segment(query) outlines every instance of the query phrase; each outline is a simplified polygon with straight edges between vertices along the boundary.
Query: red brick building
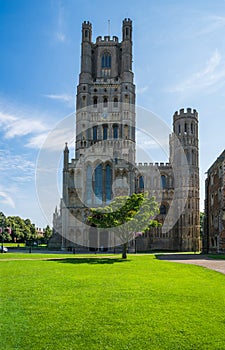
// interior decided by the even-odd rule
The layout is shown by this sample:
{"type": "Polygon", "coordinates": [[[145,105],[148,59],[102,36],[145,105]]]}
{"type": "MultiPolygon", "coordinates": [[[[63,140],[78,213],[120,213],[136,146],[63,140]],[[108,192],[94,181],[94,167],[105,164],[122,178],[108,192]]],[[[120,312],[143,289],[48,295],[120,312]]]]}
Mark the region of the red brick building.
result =
{"type": "Polygon", "coordinates": [[[203,238],[203,251],[211,253],[225,253],[225,149],[209,169],[207,173],[207,177],[205,183],[205,220],[203,238]]]}

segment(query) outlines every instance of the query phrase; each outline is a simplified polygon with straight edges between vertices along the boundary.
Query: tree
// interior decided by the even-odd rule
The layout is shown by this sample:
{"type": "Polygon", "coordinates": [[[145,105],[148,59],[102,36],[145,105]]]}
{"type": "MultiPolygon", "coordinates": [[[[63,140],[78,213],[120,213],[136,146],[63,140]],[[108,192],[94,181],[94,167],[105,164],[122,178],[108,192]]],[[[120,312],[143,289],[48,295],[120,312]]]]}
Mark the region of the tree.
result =
{"type": "Polygon", "coordinates": [[[94,227],[107,229],[115,228],[113,232],[117,241],[119,241],[123,246],[122,258],[127,259],[127,252],[128,242],[133,239],[134,239],[147,228],[152,224],[150,223],[156,221],[151,219],[155,216],[159,209],[154,197],[148,198],[148,193],[143,193],[135,194],[135,193],[130,196],[125,196],[115,197],[109,205],[104,207],[94,208],[91,209],[91,214],[88,219],[89,223],[94,227]]]}
{"type": "Polygon", "coordinates": [[[3,248],[4,242],[12,240],[11,239],[11,228],[10,228],[8,220],[4,214],[5,213],[0,212],[0,234],[2,246],[2,248],[1,252],[3,253],[3,248]]]}
{"type": "Polygon", "coordinates": [[[41,240],[42,242],[47,244],[49,240],[52,235],[52,230],[49,226],[48,224],[45,229],[43,231],[43,236],[41,240]]]}
{"type": "Polygon", "coordinates": [[[36,232],[35,225],[32,223],[31,223],[30,219],[23,219],[18,216],[9,216],[7,219],[11,228],[12,232],[12,239],[15,241],[23,242],[25,241],[32,240],[36,239],[36,232]]]}

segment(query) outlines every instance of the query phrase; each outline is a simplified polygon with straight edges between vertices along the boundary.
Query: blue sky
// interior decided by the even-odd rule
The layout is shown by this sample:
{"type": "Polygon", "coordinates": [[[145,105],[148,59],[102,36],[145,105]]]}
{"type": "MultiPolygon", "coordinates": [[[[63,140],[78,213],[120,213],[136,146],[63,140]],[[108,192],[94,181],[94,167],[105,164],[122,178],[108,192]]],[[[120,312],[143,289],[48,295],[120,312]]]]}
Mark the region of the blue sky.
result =
{"type": "MultiPolygon", "coordinates": [[[[121,22],[126,17],[130,17],[133,21],[134,64],[135,82],[137,90],[137,104],[150,110],[171,126],[173,113],[178,109],[188,107],[196,108],[199,113],[200,148],[201,198],[201,210],[203,208],[205,172],[224,149],[225,85],[225,1],[221,0],[207,1],[195,0],[183,1],[120,1],[108,2],[104,1],[56,0],[0,0],[0,169],[0,210],[7,215],[19,215],[24,218],[28,217],[39,226],[45,226],[47,221],[38,203],[35,182],[36,161],[47,135],[58,122],[74,111],[74,103],[80,65],[81,24],[85,20],[91,21],[93,26],[93,40],[99,35],[107,35],[109,18],[111,35],[121,36],[121,22]]],[[[66,136],[56,140],[58,150],[63,149],[66,136]]]]}

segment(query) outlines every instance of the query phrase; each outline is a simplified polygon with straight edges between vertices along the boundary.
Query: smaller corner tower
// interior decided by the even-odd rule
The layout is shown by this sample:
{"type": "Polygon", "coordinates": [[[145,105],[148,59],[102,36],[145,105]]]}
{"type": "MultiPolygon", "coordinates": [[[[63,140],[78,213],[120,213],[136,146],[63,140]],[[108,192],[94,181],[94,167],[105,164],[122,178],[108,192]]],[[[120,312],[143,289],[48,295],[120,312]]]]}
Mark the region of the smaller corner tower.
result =
{"type": "Polygon", "coordinates": [[[184,190],[187,191],[187,201],[184,210],[177,223],[177,227],[179,239],[179,250],[188,251],[197,251],[201,249],[200,244],[200,223],[199,200],[199,151],[198,128],[198,112],[194,109],[188,108],[186,109],[180,109],[179,112],[175,112],[173,119],[173,132],[174,134],[173,143],[176,166],[181,167],[183,166],[181,153],[183,152],[186,157],[186,161],[188,166],[188,182],[184,183],[186,178],[177,179],[177,183],[179,183],[181,196],[184,190]]]}

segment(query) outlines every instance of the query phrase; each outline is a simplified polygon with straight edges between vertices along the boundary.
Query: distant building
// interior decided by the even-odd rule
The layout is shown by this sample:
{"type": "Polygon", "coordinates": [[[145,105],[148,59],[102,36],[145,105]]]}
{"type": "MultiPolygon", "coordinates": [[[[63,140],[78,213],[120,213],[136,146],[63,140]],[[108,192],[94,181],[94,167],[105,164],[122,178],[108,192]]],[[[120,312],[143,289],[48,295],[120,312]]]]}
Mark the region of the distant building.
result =
{"type": "Polygon", "coordinates": [[[92,249],[103,247],[112,247],[112,239],[107,232],[96,233],[92,227],[87,226],[83,228],[82,224],[87,222],[90,207],[105,205],[115,196],[147,191],[158,199],[160,209],[159,220],[163,223],[169,211],[178,212],[187,190],[187,200],[181,213],[172,227],[168,226],[168,231],[160,229],[154,229],[144,236],[138,239],[138,249],[143,251],[159,249],[185,251],[200,250],[199,185],[198,115],[197,111],[190,108],[180,110],[173,115],[173,132],[170,136],[170,156],[167,163],[154,163],[135,164],[136,158],[136,142],[135,137],[136,125],[135,102],[136,94],[133,80],[134,76],[132,69],[132,23],[131,19],[124,19],[122,26],[122,42],[115,36],[97,37],[96,41],[92,43],[92,26],[90,22],[82,23],[81,68],[76,99],[76,125],[75,158],[69,160],[69,150],[66,144],[64,151],[63,184],[63,191],[60,209],[55,211],[53,219],[53,235],[48,245],[64,248],[73,247],[88,247],[92,249]],[[181,153],[183,150],[189,169],[188,183],[181,174],[183,167],[181,153]],[[175,175],[173,166],[175,162],[180,172],[175,175]]]}
{"type": "Polygon", "coordinates": [[[203,238],[203,251],[211,253],[225,253],[225,149],[221,154],[208,170],[206,179],[205,184],[205,220],[203,238]]]}

